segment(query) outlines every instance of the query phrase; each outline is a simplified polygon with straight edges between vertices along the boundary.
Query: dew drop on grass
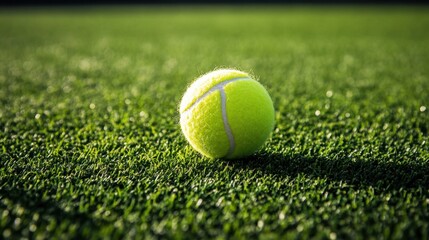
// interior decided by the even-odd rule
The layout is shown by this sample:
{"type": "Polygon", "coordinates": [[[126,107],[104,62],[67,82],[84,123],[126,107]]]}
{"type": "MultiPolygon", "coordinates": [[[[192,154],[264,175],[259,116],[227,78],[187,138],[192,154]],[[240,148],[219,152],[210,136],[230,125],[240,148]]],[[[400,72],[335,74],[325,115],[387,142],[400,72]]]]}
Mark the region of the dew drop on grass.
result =
{"type": "Polygon", "coordinates": [[[199,199],[196,204],[196,207],[198,207],[202,204],[203,200],[201,199],[199,199]]]}
{"type": "MultiPolygon", "coordinates": [[[[23,214],[25,210],[23,207],[19,206],[18,207],[16,212],[18,216],[24,215],[23,214]]],[[[19,218],[16,219],[21,220],[19,218]]]]}
{"type": "Polygon", "coordinates": [[[10,237],[12,233],[10,229],[5,229],[3,232],[3,237],[6,239],[10,237]]]}
{"type": "Polygon", "coordinates": [[[15,228],[19,227],[22,221],[21,222],[21,218],[16,218],[14,221],[14,227],[17,227],[15,228]]]}
{"type": "Polygon", "coordinates": [[[263,220],[259,220],[257,224],[258,228],[262,229],[264,225],[264,221],[263,220]]]}
{"type": "Polygon", "coordinates": [[[8,210],[4,210],[2,214],[2,218],[6,218],[9,214],[9,211],[8,210]]]}
{"type": "Polygon", "coordinates": [[[320,110],[316,110],[315,113],[316,116],[319,116],[321,114],[320,110]]]}
{"type": "Polygon", "coordinates": [[[29,227],[30,232],[35,232],[37,230],[37,226],[35,224],[31,224],[29,227]]]}
{"type": "Polygon", "coordinates": [[[148,114],[144,111],[141,111],[139,114],[140,117],[144,120],[148,118],[148,114]]]}
{"type": "Polygon", "coordinates": [[[34,214],[32,219],[34,220],[32,221],[38,221],[40,217],[39,213],[36,213],[34,214]]]}
{"type": "Polygon", "coordinates": [[[220,198],[219,198],[216,204],[217,207],[220,207],[222,205],[223,201],[224,198],[222,197],[220,198]]]}

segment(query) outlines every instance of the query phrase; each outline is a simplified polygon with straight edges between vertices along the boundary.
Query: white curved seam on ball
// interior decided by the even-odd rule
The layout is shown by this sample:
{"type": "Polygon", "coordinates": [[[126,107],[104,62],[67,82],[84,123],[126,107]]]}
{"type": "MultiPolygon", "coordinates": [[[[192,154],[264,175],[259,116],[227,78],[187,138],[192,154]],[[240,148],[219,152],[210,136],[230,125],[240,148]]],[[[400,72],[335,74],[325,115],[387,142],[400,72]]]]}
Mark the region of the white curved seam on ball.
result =
{"type": "Polygon", "coordinates": [[[228,80],[224,81],[215,85],[212,87],[206,92],[198,98],[197,99],[193,104],[181,113],[182,114],[184,114],[195,106],[207,96],[214,91],[223,89],[224,86],[232,82],[238,81],[241,80],[252,80],[251,78],[247,77],[237,77],[239,78],[235,78],[228,80]]]}
{"type": "Polygon", "coordinates": [[[230,127],[227,115],[226,104],[226,94],[224,89],[222,88],[220,89],[219,89],[221,96],[221,103],[222,117],[225,131],[229,141],[229,149],[227,153],[226,157],[228,157],[232,155],[235,149],[235,140],[230,127]]]}

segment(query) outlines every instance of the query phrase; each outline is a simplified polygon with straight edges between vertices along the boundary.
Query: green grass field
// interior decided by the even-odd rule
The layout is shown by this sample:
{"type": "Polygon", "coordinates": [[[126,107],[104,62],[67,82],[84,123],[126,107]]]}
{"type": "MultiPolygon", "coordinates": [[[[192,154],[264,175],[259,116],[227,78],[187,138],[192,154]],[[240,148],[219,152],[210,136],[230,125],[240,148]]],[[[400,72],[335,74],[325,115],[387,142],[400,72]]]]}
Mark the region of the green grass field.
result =
{"type": "Polygon", "coordinates": [[[261,239],[429,239],[429,9],[404,7],[247,7],[227,7],[21,9],[1,9],[0,15],[0,238],[114,239],[123,238],[160,238],[199,239],[204,238],[261,239]],[[233,160],[210,160],[196,153],[187,143],[180,130],[178,107],[181,96],[192,80],[204,73],[220,67],[231,67],[250,72],[270,91],[276,110],[276,125],[271,138],[263,149],[247,159],[233,160]]]}

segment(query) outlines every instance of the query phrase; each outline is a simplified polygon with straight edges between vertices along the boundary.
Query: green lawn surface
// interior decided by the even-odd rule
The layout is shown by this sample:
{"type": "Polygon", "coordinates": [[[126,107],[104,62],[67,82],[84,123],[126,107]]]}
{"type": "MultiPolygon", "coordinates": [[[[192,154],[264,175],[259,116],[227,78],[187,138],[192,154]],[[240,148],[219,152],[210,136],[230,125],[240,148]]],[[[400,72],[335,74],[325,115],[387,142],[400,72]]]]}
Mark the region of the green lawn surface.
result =
{"type": "Polygon", "coordinates": [[[391,7],[281,6],[183,7],[115,7],[0,9],[0,238],[71,239],[169,238],[184,239],[226,238],[241,239],[429,239],[429,9],[425,7],[391,7]],[[263,148],[251,157],[235,160],[209,159],[201,156],[190,147],[180,131],[178,107],[182,95],[190,83],[201,74],[222,67],[236,68],[252,73],[266,87],[274,102],[276,124],[272,136],[263,148]]]}

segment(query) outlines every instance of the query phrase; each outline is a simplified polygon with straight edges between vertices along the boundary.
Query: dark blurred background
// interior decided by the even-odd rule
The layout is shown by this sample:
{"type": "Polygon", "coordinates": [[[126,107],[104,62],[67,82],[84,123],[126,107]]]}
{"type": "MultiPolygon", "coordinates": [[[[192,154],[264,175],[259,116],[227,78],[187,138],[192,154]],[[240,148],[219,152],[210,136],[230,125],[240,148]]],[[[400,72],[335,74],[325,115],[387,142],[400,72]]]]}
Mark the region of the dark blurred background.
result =
{"type": "Polygon", "coordinates": [[[192,5],[215,4],[257,4],[255,5],[262,4],[335,4],[340,5],[357,4],[355,5],[364,4],[375,4],[380,5],[389,4],[387,5],[395,4],[399,5],[418,4],[428,5],[429,0],[424,1],[418,0],[203,0],[199,1],[195,0],[121,0],[49,0],[0,0],[0,6],[33,6],[78,5],[129,5],[136,4],[159,5],[164,5],[187,4],[192,5]]]}

